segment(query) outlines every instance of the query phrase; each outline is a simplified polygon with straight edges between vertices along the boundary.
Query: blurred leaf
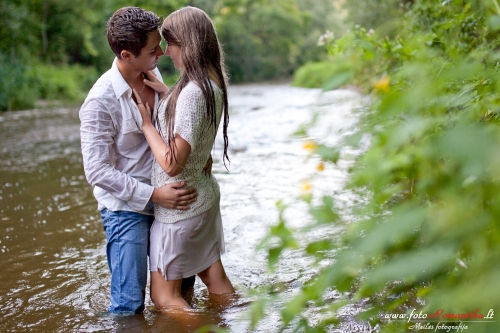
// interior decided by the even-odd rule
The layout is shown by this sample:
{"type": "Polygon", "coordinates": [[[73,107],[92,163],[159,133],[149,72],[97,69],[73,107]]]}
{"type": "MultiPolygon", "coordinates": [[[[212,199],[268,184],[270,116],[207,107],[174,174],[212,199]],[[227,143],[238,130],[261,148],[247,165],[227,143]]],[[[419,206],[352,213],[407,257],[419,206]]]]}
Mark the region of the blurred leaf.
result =
{"type": "MultiPolygon", "coordinates": [[[[356,246],[356,250],[367,255],[377,256],[384,253],[387,249],[413,238],[412,236],[417,232],[419,227],[425,218],[426,210],[423,208],[409,204],[399,207],[390,217],[376,219],[377,223],[364,238],[360,239],[356,246]]],[[[412,245],[410,242],[408,247],[412,245]]]]}
{"type": "Polygon", "coordinates": [[[333,201],[331,197],[326,196],[322,197],[323,205],[318,207],[311,207],[309,211],[310,213],[315,219],[319,224],[325,224],[335,222],[338,218],[338,216],[334,209],[333,205],[333,201]]]}
{"type": "Polygon", "coordinates": [[[491,29],[496,30],[500,30],[500,15],[496,15],[494,16],[490,16],[488,20],[488,25],[491,29]]]}
{"type": "Polygon", "coordinates": [[[344,143],[345,141],[345,145],[349,146],[358,147],[358,146],[360,142],[363,137],[363,133],[361,132],[357,132],[353,134],[346,137],[344,143]]]}
{"type": "Polygon", "coordinates": [[[334,246],[331,240],[318,240],[320,241],[315,241],[308,244],[306,248],[306,252],[310,254],[315,254],[319,252],[331,250],[334,246]]]}
{"type": "Polygon", "coordinates": [[[324,145],[320,144],[316,147],[314,152],[318,154],[325,161],[329,161],[335,163],[337,163],[338,160],[340,155],[340,150],[337,148],[331,147],[324,145]]]}
{"type": "Polygon", "coordinates": [[[481,177],[485,175],[491,162],[494,152],[492,149],[496,140],[490,134],[487,126],[472,125],[467,126],[457,126],[444,135],[438,142],[435,153],[451,159],[462,165],[463,173],[463,177],[467,178],[472,175],[477,177],[481,177]]]}
{"type": "Polygon", "coordinates": [[[251,321],[250,326],[253,330],[254,329],[259,321],[260,320],[264,317],[265,309],[266,303],[267,305],[267,300],[265,299],[259,299],[257,300],[252,302],[250,306],[250,317],[251,321]]]}
{"type": "Polygon", "coordinates": [[[346,68],[342,68],[337,71],[332,77],[332,78],[325,83],[323,87],[323,90],[328,91],[326,90],[331,90],[336,89],[350,82],[354,76],[354,72],[351,68],[347,67],[346,68]]]}
{"type": "Polygon", "coordinates": [[[455,252],[455,246],[448,244],[441,244],[430,247],[407,252],[390,259],[366,274],[363,285],[369,286],[377,290],[389,282],[402,279],[406,281],[417,281],[430,276],[443,269],[447,269],[450,262],[454,260],[455,252]]]}

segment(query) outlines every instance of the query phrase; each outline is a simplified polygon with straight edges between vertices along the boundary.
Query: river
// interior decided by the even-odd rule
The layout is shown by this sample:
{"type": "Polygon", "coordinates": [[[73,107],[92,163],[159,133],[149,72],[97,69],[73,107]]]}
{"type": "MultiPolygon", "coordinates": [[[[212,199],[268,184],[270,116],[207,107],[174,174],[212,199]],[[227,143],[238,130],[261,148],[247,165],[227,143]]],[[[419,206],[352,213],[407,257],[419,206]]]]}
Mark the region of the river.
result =
{"type": "MultiPolygon", "coordinates": [[[[194,332],[201,322],[227,328],[232,332],[248,332],[250,323],[247,310],[256,297],[248,292],[264,286],[279,285],[284,297],[292,297],[300,288],[302,281],[315,273],[309,258],[298,252],[286,253],[275,274],[267,272],[266,252],[256,250],[256,245],[278,219],[277,201],[281,200],[290,206],[285,216],[292,226],[302,226],[309,218],[304,204],[297,200],[304,182],[311,184],[315,194],[335,194],[340,202],[348,202],[350,196],[341,194],[350,158],[344,158],[336,165],[328,165],[320,174],[316,169],[319,159],[310,157],[303,147],[304,139],[292,137],[292,133],[309,120],[313,111],[322,114],[324,120],[318,123],[311,132],[312,136],[334,145],[353,128],[356,121],[352,111],[362,105],[360,95],[347,89],[323,93],[316,89],[295,88],[285,83],[271,84],[236,85],[229,88],[230,118],[229,133],[231,162],[228,172],[221,163],[221,137],[216,138],[213,172],[221,187],[221,207],[227,251],[222,258],[227,273],[237,290],[237,296],[224,303],[213,301],[199,279],[189,297],[194,310],[187,321],[178,321],[175,316],[155,311],[147,293],[145,314],[128,317],[115,317],[107,314],[110,278],[105,255],[105,236],[92,192],[84,176],[80,150],[78,108],[58,108],[0,113],[0,243],[1,267],[0,282],[1,332],[194,332]]],[[[269,313],[257,328],[258,332],[272,332],[277,327],[278,311],[269,313]]]]}

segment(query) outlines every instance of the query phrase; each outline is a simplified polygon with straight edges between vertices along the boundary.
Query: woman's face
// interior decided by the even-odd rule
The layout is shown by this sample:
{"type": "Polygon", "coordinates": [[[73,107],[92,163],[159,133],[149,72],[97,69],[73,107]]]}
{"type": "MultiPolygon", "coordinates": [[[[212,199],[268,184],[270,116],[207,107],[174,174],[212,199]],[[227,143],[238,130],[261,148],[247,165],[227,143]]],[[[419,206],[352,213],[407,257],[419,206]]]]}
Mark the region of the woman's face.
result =
{"type": "Polygon", "coordinates": [[[171,59],[176,69],[181,70],[183,69],[183,67],[181,55],[181,47],[175,44],[167,44],[167,46],[165,50],[165,55],[170,56],[171,59]]]}

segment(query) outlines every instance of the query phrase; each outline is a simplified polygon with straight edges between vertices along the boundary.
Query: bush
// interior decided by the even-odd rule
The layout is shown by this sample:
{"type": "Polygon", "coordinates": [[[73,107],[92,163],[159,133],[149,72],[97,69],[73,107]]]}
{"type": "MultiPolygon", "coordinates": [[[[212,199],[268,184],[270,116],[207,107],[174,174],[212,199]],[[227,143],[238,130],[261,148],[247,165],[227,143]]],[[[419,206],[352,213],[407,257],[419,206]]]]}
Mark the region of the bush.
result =
{"type": "Polygon", "coordinates": [[[0,52],[0,111],[22,109],[32,108],[38,97],[38,93],[32,81],[29,76],[26,68],[16,59],[11,59],[0,52]]]}
{"type": "Polygon", "coordinates": [[[52,65],[36,65],[30,70],[30,75],[35,82],[38,89],[40,98],[48,100],[58,100],[68,102],[78,102],[83,100],[91,87],[98,77],[97,71],[91,67],[86,67],[77,64],[73,65],[64,65],[60,66],[52,65]]]}
{"type": "Polygon", "coordinates": [[[301,67],[294,73],[293,84],[295,86],[303,87],[308,88],[321,88],[335,75],[339,68],[337,64],[330,62],[325,61],[323,62],[308,63],[301,67]]]}
{"type": "MultiPolygon", "coordinates": [[[[500,330],[500,321],[478,323],[465,316],[474,314],[486,316],[489,311],[500,308],[500,294],[495,292],[500,274],[500,121],[500,83],[498,62],[500,8],[496,1],[447,1],[419,0],[408,8],[401,20],[394,22],[397,35],[391,38],[358,26],[327,47],[334,62],[350,68],[355,73],[351,82],[359,82],[372,98],[373,104],[362,116],[358,130],[337,148],[311,143],[316,154],[326,163],[336,163],[339,152],[358,145],[361,138],[369,139],[369,145],[359,157],[352,168],[346,189],[359,195],[360,200],[352,204],[347,220],[336,206],[334,197],[305,198],[316,229],[328,224],[340,225],[344,231],[341,238],[307,242],[299,249],[319,262],[326,258],[334,259],[332,264],[320,269],[320,273],[305,284],[301,293],[284,303],[281,328],[296,326],[296,331],[317,332],[342,320],[335,311],[343,305],[364,301],[358,319],[369,321],[373,327],[379,325],[381,332],[412,332],[421,330],[410,320],[386,320],[384,314],[410,314],[413,310],[431,315],[441,310],[454,318],[433,317],[443,323],[458,325],[461,321],[473,332],[495,332],[500,330]],[[313,325],[303,314],[312,305],[325,309],[319,321],[313,325]],[[343,292],[342,302],[324,300],[323,295],[331,287],[343,292]]],[[[268,235],[269,262],[274,264],[284,249],[297,248],[298,242],[290,241],[292,235],[298,238],[299,230],[290,230],[282,217],[278,227],[273,227],[268,235]]],[[[345,78],[335,74],[332,81],[343,82],[345,78]]]]}
{"type": "Polygon", "coordinates": [[[92,67],[85,67],[78,65],[62,65],[62,66],[38,64],[28,68],[24,66],[17,60],[12,60],[0,53],[0,91],[0,110],[17,110],[33,108],[38,99],[57,101],[68,103],[79,103],[84,99],[93,83],[97,80],[98,76],[96,69],[92,67]]]}

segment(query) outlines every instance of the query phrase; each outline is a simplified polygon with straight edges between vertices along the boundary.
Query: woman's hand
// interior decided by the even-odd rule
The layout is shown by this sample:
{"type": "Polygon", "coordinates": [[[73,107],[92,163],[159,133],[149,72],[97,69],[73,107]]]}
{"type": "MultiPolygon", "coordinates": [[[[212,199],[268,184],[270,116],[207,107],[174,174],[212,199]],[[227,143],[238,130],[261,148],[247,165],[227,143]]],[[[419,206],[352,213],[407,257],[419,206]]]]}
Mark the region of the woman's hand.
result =
{"type": "Polygon", "coordinates": [[[160,98],[164,98],[169,91],[169,88],[161,81],[156,77],[152,71],[149,71],[145,73],[147,78],[144,79],[143,82],[146,85],[150,87],[158,93],[160,94],[160,98]]]}
{"type": "Polygon", "coordinates": [[[142,123],[142,129],[146,126],[151,125],[152,127],[152,119],[151,110],[147,101],[145,105],[144,105],[140,96],[137,91],[134,88],[133,91],[135,98],[136,99],[138,108],[142,117],[143,122],[142,123]]]}

